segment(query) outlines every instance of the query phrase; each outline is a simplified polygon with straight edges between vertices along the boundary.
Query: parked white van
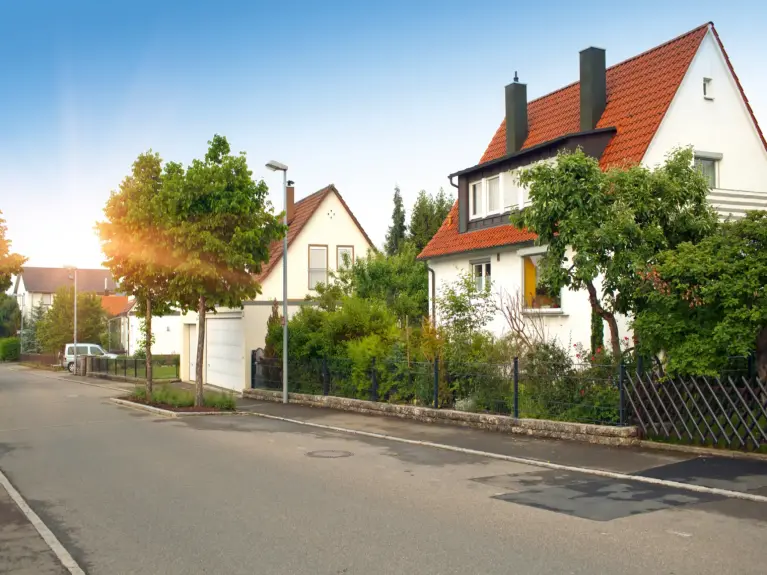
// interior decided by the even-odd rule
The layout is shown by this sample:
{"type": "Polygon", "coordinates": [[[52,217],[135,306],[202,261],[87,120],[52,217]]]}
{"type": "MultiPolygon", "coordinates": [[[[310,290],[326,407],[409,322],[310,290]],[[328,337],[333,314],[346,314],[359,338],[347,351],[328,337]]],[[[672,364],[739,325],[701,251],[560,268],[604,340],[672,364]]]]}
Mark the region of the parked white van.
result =
{"type": "MultiPolygon", "coordinates": [[[[77,356],[91,356],[112,358],[113,359],[118,357],[117,355],[106,352],[99,344],[82,343],[84,344],[77,343],[77,356]]],[[[74,344],[66,344],[62,358],[61,365],[69,370],[70,373],[74,373],[74,344]]]]}

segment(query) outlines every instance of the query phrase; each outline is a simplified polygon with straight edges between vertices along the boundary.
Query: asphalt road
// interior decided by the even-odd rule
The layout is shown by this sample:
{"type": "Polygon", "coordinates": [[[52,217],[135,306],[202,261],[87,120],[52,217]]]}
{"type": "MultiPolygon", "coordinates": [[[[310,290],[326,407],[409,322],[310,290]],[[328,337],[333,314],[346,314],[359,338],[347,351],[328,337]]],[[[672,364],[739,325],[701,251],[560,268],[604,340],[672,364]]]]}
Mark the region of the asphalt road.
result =
{"type": "Polygon", "coordinates": [[[439,450],[328,432],[252,416],[161,419],[108,403],[113,391],[56,379],[52,375],[0,366],[0,468],[88,574],[99,574],[413,574],[680,574],[764,573],[767,560],[767,509],[758,503],[700,498],[688,493],[641,494],[626,485],[602,483],[527,466],[439,450]]]}

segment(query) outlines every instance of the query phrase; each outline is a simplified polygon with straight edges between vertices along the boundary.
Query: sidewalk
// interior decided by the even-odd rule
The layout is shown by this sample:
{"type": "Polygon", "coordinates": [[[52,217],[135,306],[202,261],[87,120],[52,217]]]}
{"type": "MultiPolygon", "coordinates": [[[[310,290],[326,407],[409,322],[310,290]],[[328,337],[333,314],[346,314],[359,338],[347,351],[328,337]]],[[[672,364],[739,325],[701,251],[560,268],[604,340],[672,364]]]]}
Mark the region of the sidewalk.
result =
{"type": "Polygon", "coordinates": [[[21,511],[2,486],[0,486],[0,573],[12,575],[64,575],[70,573],[59,561],[34,527],[21,511]]]}
{"type": "Polygon", "coordinates": [[[461,448],[558,464],[649,477],[714,488],[755,493],[759,495],[767,495],[767,461],[734,458],[725,456],[698,456],[694,454],[667,452],[637,448],[615,447],[570,441],[543,439],[436,424],[426,424],[410,420],[294,405],[243,399],[238,401],[238,410],[280,417],[303,422],[387,435],[410,440],[425,441],[461,448]]]}

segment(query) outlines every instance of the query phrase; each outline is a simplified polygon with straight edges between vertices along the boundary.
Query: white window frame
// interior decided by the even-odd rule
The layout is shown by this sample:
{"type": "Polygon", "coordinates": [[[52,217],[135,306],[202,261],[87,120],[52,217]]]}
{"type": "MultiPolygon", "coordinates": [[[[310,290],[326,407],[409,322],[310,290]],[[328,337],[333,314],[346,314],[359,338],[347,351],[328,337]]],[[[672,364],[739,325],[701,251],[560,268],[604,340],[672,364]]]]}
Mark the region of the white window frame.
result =
{"type": "Polygon", "coordinates": [[[336,266],[337,270],[341,270],[344,266],[342,254],[342,250],[350,252],[349,267],[353,266],[355,257],[354,252],[354,245],[336,245],[336,258],[337,262],[336,266]]]}
{"type": "Polygon", "coordinates": [[[526,248],[522,248],[517,251],[520,261],[520,280],[522,299],[522,314],[529,314],[552,315],[565,315],[563,300],[562,296],[564,289],[560,290],[559,297],[559,307],[555,308],[542,308],[528,307],[526,303],[525,295],[524,291],[525,287],[525,258],[529,256],[543,256],[547,250],[547,246],[534,246],[526,248]]]}
{"type": "Polygon", "coordinates": [[[694,166],[696,160],[701,160],[710,161],[713,163],[714,171],[714,184],[710,189],[716,189],[720,187],[720,162],[723,157],[724,156],[720,153],[701,151],[694,151],[693,166],[694,166]]]}
{"type": "Polygon", "coordinates": [[[475,205],[474,194],[474,190],[475,186],[479,186],[479,192],[477,196],[480,200],[484,199],[484,180],[480,179],[469,183],[469,215],[470,219],[479,219],[484,217],[484,205],[478,207],[475,205]]]}
{"type": "Polygon", "coordinates": [[[487,178],[483,178],[470,182],[468,191],[469,197],[469,220],[475,220],[482,219],[489,216],[502,214],[505,210],[504,201],[504,187],[502,173],[487,178]],[[498,179],[498,210],[489,211],[489,180],[498,179]],[[479,186],[479,196],[482,202],[480,206],[475,206],[473,190],[475,186],[479,186]]]}
{"type": "Polygon", "coordinates": [[[470,261],[470,269],[472,276],[472,278],[475,282],[475,286],[478,278],[481,278],[481,285],[477,286],[480,291],[484,290],[487,286],[487,282],[486,278],[490,277],[490,281],[492,281],[492,266],[490,258],[485,258],[483,259],[470,261]],[[477,276],[475,270],[479,268],[481,275],[477,276]],[[490,274],[486,273],[489,269],[490,274]]]}
{"type": "Polygon", "coordinates": [[[307,268],[308,276],[308,289],[314,291],[316,288],[317,283],[321,283],[328,284],[329,260],[329,253],[328,245],[316,244],[310,244],[308,247],[308,264],[307,268]],[[324,267],[325,277],[324,281],[319,281],[312,284],[312,271],[317,272],[322,271],[323,268],[311,268],[311,255],[312,249],[324,249],[325,253],[325,265],[324,267]]]}
{"type": "Polygon", "coordinates": [[[483,181],[486,216],[495,215],[502,213],[502,207],[503,200],[501,186],[501,174],[499,173],[498,175],[484,179],[483,181]],[[490,203],[490,183],[493,179],[498,181],[498,196],[496,201],[497,209],[492,211],[489,209],[490,203]]]}

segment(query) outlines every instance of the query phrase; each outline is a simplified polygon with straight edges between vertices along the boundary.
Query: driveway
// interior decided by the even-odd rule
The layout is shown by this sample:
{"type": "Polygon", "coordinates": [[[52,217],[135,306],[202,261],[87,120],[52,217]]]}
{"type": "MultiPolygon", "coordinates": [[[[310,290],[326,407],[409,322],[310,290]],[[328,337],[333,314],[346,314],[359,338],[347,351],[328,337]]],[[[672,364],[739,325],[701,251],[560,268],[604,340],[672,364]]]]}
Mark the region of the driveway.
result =
{"type": "Polygon", "coordinates": [[[164,419],[110,404],[113,391],[60,379],[51,374],[0,366],[0,468],[87,573],[240,574],[443,574],[574,573],[679,574],[763,573],[767,540],[766,505],[685,492],[649,493],[624,485],[470,455],[326,431],[253,416],[234,416],[164,419]]]}

